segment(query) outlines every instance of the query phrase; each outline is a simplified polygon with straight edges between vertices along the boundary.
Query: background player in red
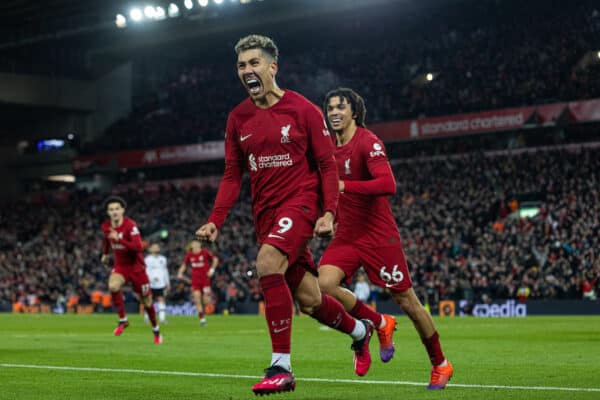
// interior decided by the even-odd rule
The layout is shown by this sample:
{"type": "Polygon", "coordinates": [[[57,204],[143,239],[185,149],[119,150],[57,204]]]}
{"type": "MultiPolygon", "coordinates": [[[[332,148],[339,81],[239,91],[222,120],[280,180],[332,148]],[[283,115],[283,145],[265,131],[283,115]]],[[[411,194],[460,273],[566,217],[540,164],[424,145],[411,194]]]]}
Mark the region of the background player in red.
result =
{"type": "Polygon", "coordinates": [[[191,280],[192,292],[201,325],[204,326],[206,323],[204,307],[210,303],[211,299],[211,279],[219,262],[219,258],[215,256],[207,249],[203,249],[199,240],[193,240],[190,246],[190,250],[186,255],[179,269],[177,279],[184,279],[185,270],[190,266],[192,279],[191,280]]]}
{"type": "Polygon", "coordinates": [[[112,249],[114,254],[114,265],[111,272],[108,285],[111,293],[113,303],[119,315],[119,323],[113,334],[119,337],[129,324],[125,311],[124,299],[121,290],[125,282],[131,282],[134,290],[138,295],[150,320],[154,336],[154,343],[161,344],[162,339],[156,319],[156,314],[153,303],[148,277],[145,268],[141,235],[135,221],[124,216],[126,205],[125,200],[118,196],[109,196],[104,203],[104,208],[110,218],[101,225],[104,236],[103,251],[101,262],[108,265],[109,261],[109,250],[112,249]]]}
{"type": "Polygon", "coordinates": [[[363,99],[351,89],[341,88],[329,92],[326,96],[324,107],[330,127],[336,134],[337,144],[335,155],[340,178],[339,189],[341,193],[338,208],[338,223],[335,237],[324,252],[319,269],[319,283],[323,291],[336,297],[352,315],[358,318],[368,318],[377,326],[381,344],[380,354],[383,361],[389,361],[393,352],[391,336],[395,322],[393,318],[377,313],[356,298],[354,294],[340,286],[342,281],[349,281],[362,264],[372,283],[391,291],[393,299],[410,318],[419,334],[431,360],[432,370],[429,389],[443,389],[453,373],[453,368],[442,352],[439,337],[430,314],[424,309],[414,291],[401,243],[401,239],[389,203],[389,196],[395,193],[396,187],[395,180],[382,143],[371,131],[367,130],[364,123],[366,111],[363,99]]]}
{"type": "Polygon", "coordinates": [[[356,374],[365,375],[370,365],[368,344],[373,328],[371,323],[358,321],[352,318],[338,301],[320,292],[314,262],[307,246],[313,235],[331,235],[338,198],[338,174],[333,156],[334,146],[320,109],[297,93],[279,88],[274,79],[278,69],[278,50],[272,39],[258,35],[250,35],[240,40],[236,46],[238,75],[250,97],[238,105],[230,114],[227,122],[225,145],[225,171],[208,223],[199,228],[196,234],[201,238],[214,241],[229,211],[238,198],[244,169],[249,172],[255,227],[260,247],[256,262],[259,281],[265,300],[265,314],[273,349],[272,360],[263,380],[252,387],[255,394],[266,394],[294,390],[295,383],[290,361],[293,295],[303,311],[323,323],[351,335],[354,340],[356,374]]]}

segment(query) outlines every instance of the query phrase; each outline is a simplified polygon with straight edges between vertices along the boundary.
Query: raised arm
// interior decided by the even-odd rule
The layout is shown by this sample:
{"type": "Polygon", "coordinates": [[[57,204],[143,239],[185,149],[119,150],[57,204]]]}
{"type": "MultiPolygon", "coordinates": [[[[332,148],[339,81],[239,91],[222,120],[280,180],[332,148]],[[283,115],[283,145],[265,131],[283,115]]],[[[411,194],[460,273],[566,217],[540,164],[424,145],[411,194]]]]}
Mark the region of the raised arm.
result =
{"type": "Polygon", "coordinates": [[[393,195],[396,191],[396,184],[392,170],[384,150],[383,143],[377,139],[373,140],[365,141],[365,148],[361,150],[363,159],[365,159],[371,178],[367,180],[351,180],[341,181],[340,187],[340,191],[346,193],[375,196],[376,195],[393,195]]]}

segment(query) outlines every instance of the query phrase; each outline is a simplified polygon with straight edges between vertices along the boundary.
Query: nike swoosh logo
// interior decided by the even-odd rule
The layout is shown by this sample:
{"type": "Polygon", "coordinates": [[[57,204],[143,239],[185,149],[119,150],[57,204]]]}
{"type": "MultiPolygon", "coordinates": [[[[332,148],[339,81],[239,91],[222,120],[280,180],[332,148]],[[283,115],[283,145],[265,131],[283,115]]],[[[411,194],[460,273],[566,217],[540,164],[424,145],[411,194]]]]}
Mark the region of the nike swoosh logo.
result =
{"type": "Polygon", "coordinates": [[[280,239],[285,240],[285,238],[281,236],[273,234],[269,234],[268,237],[272,238],[276,238],[280,239]]]}
{"type": "Polygon", "coordinates": [[[241,136],[240,137],[240,141],[242,142],[249,138],[249,137],[253,135],[254,134],[247,134],[249,135],[241,136]]]}
{"type": "Polygon", "coordinates": [[[289,326],[286,327],[278,329],[274,329],[273,332],[276,333],[280,333],[290,328],[289,327],[289,326]]]}

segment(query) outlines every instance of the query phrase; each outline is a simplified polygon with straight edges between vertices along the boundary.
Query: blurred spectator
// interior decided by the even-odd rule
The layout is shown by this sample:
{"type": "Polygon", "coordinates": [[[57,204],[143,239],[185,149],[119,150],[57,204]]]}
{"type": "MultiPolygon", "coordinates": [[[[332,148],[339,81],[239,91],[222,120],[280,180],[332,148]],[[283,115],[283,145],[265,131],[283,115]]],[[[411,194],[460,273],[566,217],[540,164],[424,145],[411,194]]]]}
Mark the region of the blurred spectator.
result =
{"type": "Polygon", "coordinates": [[[354,288],[354,293],[359,300],[365,303],[368,303],[370,296],[370,287],[364,275],[361,273],[357,275],[357,276],[354,288]]]}

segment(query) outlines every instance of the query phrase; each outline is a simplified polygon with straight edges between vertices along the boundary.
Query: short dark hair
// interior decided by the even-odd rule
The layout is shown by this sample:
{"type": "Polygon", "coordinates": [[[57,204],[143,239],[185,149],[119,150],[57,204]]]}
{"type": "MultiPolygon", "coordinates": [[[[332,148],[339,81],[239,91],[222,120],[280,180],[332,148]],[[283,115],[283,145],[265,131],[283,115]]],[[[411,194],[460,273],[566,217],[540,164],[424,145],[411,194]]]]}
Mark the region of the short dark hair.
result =
{"type": "Polygon", "coordinates": [[[103,205],[104,210],[107,211],[109,205],[113,203],[119,203],[123,208],[127,208],[127,204],[125,200],[121,197],[116,195],[112,195],[110,196],[104,200],[103,205]]]}
{"type": "Polygon", "coordinates": [[[351,105],[352,110],[356,125],[361,127],[366,128],[365,120],[366,114],[366,107],[363,98],[353,90],[349,88],[339,87],[327,93],[325,99],[323,106],[323,111],[326,116],[327,114],[327,107],[331,98],[338,97],[341,99],[345,99],[347,103],[351,105]]]}
{"type": "Polygon", "coordinates": [[[259,49],[266,53],[276,62],[278,61],[279,51],[274,41],[270,38],[266,36],[256,34],[252,34],[247,36],[240,39],[235,46],[235,51],[237,55],[244,51],[252,49],[259,49]]]}

